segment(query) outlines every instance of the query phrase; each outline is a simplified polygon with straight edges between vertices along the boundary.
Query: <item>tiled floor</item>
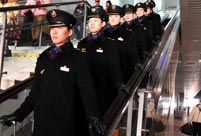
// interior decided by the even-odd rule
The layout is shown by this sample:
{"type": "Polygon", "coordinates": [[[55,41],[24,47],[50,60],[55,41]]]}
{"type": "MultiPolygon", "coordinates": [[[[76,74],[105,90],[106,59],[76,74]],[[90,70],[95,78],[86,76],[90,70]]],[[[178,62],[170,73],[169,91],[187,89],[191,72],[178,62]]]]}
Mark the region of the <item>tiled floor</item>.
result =
{"type": "Polygon", "coordinates": [[[170,118],[167,122],[167,120],[163,120],[163,124],[164,123],[166,127],[165,131],[161,132],[159,132],[155,133],[155,136],[186,136],[186,135],[181,133],[179,129],[183,124],[187,123],[188,117],[186,112],[184,111],[175,111],[175,115],[171,120],[170,118]]]}
{"type": "Polygon", "coordinates": [[[183,134],[179,131],[179,129],[185,122],[186,121],[178,120],[174,120],[173,122],[169,122],[168,125],[165,123],[167,128],[166,129],[165,131],[161,132],[157,132],[156,131],[155,136],[185,136],[187,135],[183,134]]]}

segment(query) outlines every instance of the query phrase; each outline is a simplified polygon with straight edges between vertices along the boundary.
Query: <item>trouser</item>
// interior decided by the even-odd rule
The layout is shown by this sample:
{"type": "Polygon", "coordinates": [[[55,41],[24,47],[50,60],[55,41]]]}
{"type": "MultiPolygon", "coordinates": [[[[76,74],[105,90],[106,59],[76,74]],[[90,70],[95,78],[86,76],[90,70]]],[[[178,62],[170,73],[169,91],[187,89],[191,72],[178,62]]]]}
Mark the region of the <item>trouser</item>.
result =
{"type": "MultiPolygon", "coordinates": [[[[150,118],[148,117],[146,121],[146,129],[150,129],[148,130],[150,131],[152,124],[152,118],[150,118]]],[[[146,136],[149,136],[149,132],[148,133],[147,131],[146,136]]]]}
{"type": "Polygon", "coordinates": [[[44,15],[40,15],[38,16],[34,16],[34,27],[32,29],[32,39],[34,40],[38,40],[40,35],[41,30],[41,26],[37,26],[45,20],[45,16],[44,15]]]}
{"type": "Polygon", "coordinates": [[[195,122],[193,122],[193,129],[194,133],[193,136],[201,136],[201,123],[195,122]]]}
{"type": "Polygon", "coordinates": [[[77,19],[77,22],[74,27],[74,31],[78,39],[81,39],[83,36],[83,20],[79,19],[77,19]]]}

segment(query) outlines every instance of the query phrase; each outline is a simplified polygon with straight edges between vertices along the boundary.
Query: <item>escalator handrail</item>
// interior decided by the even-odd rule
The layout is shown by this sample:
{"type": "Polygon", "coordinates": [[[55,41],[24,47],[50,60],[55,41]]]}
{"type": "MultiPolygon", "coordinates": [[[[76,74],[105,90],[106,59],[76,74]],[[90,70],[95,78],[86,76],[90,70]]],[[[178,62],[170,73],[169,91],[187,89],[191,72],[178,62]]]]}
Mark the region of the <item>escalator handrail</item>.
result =
{"type": "Polygon", "coordinates": [[[12,97],[16,95],[27,88],[31,87],[33,83],[33,81],[34,75],[31,75],[30,77],[22,81],[21,81],[13,86],[10,87],[4,90],[1,90],[2,93],[0,95],[0,103],[1,103],[12,97]]]}

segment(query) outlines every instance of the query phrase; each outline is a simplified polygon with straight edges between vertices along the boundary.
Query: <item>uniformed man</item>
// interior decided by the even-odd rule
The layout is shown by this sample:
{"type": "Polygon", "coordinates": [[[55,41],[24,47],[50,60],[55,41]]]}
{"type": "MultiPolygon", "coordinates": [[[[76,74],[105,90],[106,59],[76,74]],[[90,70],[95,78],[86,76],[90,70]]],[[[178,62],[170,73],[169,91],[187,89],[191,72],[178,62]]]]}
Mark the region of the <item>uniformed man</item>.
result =
{"type": "Polygon", "coordinates": [[[145,3],[147,10],[145,13],[146,18],[150,21],[151,21],[153,25],[154,39],[155,41],[159,41],[160,40],[163,33],[164,29],[161,23],[161,19],[159,14],[157,14],[154,12],[153,11],[154,4],[152,2],[148,2],[149,1],[145,2],[145,3]]]}
{"type": "MultiPolygon", "coordinates": [[[[137,18],[135,18],[135,23],[137,27],[136,31],[139,31],[137,32],[138,40],[138,44],[140,44],[139,48],[140,52],[150,52],[153,46],[152,47],[153,35],[153,25],[149,20],[145,18],[146,7],[144,3],[139,2],[139,3],[136,4],[135,7],[137,18]]],[[[143,57],[142,55],[141,57],[143,57]]]]}
{"type": "MultiPolygon", "coordinates": [[[[145,15],[146,9],[147,11],[145,4],[140,2],[135,5],[135,12],[137,16],[137,18],[135,18],[134,22],[137,27],[136,28],[137,42],[138,48],[140,55],[140,56],[143,61],[147,59],[147,57],[150,57],[146,54],[150,54],[153,48],[153,24],[147,19],[146,19],[145,15]]],[[[146,88],[149,78],[149,73],[146,73],[143,80],[140,85],[140,88],[146,88]]]]}
{"type": "MultiPolygon", "coordinates": [[[[160,15],[154,12],[153,9],[156,5],[154,1],[152,0],[148,0],[144,3],[147,5],[148,5],[148,7],[147,9],[148,9],[148,15],[150,13],[152,13],[155,19],[159,21],[161,21],[161,19],[160,15]],[[149,10],[148,8],[151,8],[149,10]],[[150,4],[151,5],[149,5],[149,4],[150,4]]],[[[145,12],[145,14],[146,14],[146,13],[145,12]]]]}
{"type": "Polygon", "coordinates": [[[100,0],[95,0],[95,6],[101,8],[102,8],[104,7],[100,5],[100,0]]]}
{"type": "Polygon", "coordinates": [[[134,33],[135,31],[134,17],[135,15],[135,7],[134,6],[129,4],[125,4],[122,8],[123,8],[123,11],[125,15],[124,14],[124,18],[125,22],[122,24],[122,28],[125,29],[132,30],[134,33]]]}
{"type": "Polygon", "coordinates": [[[118,53],[114,41],[104,36],[102,32],[102,29],[105,25],[108,19],[106,12],[101,8],[96,7],[92,7],[89,13],[87,18],[88,20],[88,24],[90,32],[88,36],[78,43],[78,48],[80,48],[80,50],[88,55],[90,66],[92,72],[92,76],[94,80],[95,84],[95,88],[97,92],[98,96],[98,101],[100,105],[102,114],[104,115],[116,97],[118,93],[118,91],[124,88],[125,86],[123,83],[120,69],[118,53]]]}
{"type": "Polygon", "coordinates": [[[75,49],[70,41],[70,37],[73,33],[72,28],[75,24],[76,20],[74,16],[66,12],[61,10],[55,9],[48,12],[46,16],[49,23],[50,33],[53,43],[53,45],[43,52],[38,58],[36,67],[35,72],[35,76],[33,86],[29,94],[24,101],[20,107],[12,114],[4,116],[0,118],[0,122],[4,124],[9,126],[14,121],[19,122],[23,120],[27,115],[34,111],[34,129],[33,136],[73,136],[88,135],[87,130],[85,113],[82,111],[86,111],[87,118],[89,122],[91,127],[99,134],[104,136],[105,126],[101,120],[96,115],[100,115],[97,107],[95,91],[94,91],[87,61],[86,60],[86,56],[79,51],[75,49]]]}
{"type": "Polygon", "coordinates": [[[117,42],[117,46],[120,60],[120,64],[124,82],[126,83],[129,79],[135,70],[135,66],[139,63],[141,62],[138,53],[137,49],[136,40],[135,36],[132,30],[128,29],[122,29],[121,24],[122,16],[123,18],[124,14],[123,10],[120,6],[114,5],[113,5],[109,7],[107,12],[109,17],[109,23],[105,29],[104,32],[105,35],[110,38],[115,40],[117,42]]]}

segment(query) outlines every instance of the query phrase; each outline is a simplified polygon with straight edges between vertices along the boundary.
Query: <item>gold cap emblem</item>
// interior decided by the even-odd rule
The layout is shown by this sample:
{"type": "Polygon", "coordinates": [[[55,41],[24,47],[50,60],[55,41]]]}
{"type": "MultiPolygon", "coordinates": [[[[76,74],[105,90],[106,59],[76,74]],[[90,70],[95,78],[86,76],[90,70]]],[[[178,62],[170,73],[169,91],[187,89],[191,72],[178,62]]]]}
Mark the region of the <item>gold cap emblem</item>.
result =
{"type": "Polygon", "coordinates": [[[112,8],[114,11],[116,9],[116,5],[113,5],[112,8]]]}
{"type": "Polygon", "coordinates": [[[126,8],[129,8],[129,5],[127,3],[126,8]]]}
{"type": "Polygon", "coordinates": [[[55,11],[53,10],[51,13],[51,15],[52,17],[56,17],[57,15],[55,11]]]}

